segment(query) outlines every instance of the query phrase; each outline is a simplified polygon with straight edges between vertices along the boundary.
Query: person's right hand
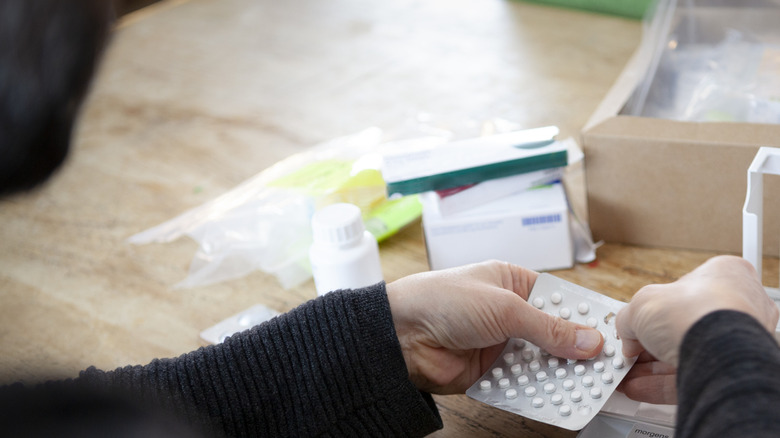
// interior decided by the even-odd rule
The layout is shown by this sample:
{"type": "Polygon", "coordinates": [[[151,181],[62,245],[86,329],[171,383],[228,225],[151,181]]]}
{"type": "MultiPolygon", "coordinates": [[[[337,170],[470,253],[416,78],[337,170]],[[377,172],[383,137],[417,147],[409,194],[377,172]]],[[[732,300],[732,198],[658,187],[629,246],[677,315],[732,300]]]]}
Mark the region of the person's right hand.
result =
{"type": "Polygon", "coordinates": [[[733,256],[719,256],[711,259],[673,283],[662,285],[650,285],[639,290],[628,305],[618,313],[616,321],[617,330],[623,344],[623,354],[628,357],[635,356],[646,351],[659,360],[676,368],[678,364],[680,346],[686,332],[705,315],[718,310],[737,310],[752,316],[770,332],[774,333],[780,313],[777,307],[768,296],[754,267],[744,259],[733,256]]]}

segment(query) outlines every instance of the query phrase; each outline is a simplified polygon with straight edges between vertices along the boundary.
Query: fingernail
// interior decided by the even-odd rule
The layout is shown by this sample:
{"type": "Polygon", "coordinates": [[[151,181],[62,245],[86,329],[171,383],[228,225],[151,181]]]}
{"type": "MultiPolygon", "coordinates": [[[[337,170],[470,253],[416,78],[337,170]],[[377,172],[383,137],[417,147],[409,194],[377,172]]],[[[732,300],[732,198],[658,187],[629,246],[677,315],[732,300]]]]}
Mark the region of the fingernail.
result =
{"type": "Polygon", "coordinates": [[[576,336],[575,347],[582,351],[590,351],[598,347],[598,346],[601,341],[601,334],[596,330],[584,329],[576,330],[576,336]]]}

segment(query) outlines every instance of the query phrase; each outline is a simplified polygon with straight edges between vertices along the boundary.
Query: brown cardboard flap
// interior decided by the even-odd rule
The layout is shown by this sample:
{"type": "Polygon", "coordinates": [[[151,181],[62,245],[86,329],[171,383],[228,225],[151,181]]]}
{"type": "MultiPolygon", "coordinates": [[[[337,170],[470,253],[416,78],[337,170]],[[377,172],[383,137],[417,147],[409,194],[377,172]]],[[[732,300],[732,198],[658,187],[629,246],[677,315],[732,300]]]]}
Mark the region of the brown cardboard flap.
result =
{"type": "MultiPolygon", "coordinates": [[[[746,194],[748,167],[760,146],[780,147],[780,125],[736,123],[696,123],[626,116],[613,116],[583,132],[583,139],[590,224],[595,238],[607,241],[653,246],[711,250],[722,252],[742,253],[742,208],[746,194]]],[[[769,176],[765,181],[764,244],[765,254],[777,256],[780,249],[780,180],[769,176]]]]}

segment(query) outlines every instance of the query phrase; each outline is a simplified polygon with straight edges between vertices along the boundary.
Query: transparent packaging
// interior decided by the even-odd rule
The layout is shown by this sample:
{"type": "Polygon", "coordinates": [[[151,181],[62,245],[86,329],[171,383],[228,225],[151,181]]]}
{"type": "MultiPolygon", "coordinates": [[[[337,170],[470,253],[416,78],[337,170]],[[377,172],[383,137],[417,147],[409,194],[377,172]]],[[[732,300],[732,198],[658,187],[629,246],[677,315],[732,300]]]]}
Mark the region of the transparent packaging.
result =
{"type": "Polygon", "coordinates": [[[284,289],[297,286],[312,278],[308,249],[312,243],[311,218],[318,209],[334,203],[345,202],[361,207],[365,227],[380,243],[421,216],[422,206],[415,195],[389,199],[386,195],[386,186],[381,174],[382,156],[387,150],[424,149],[453,140],[517,130],[520,126],[502,119],[489,119],[484,121],[439,119],[424,113],[409,119],[408,124],[388,133],[378,128],[369,128],[351,135],[336,138],[289,157],[262,171],[236,187],[212,200],[185,212],[163,223],[131,236],[128,241],[134,244],[165,243],[187,236],[196,241],[198,248],[191,262],[187,276],[174,286],[178,288],[199,287],[239,278],[258,270],[274,275],[284,289]]]}
{"type": "MultiPolygon", "coordinates": [[[[220,196],[159,225],[130,237],[129,242],[136,244],[173,241],[185,235],[195,240],[199,245],[186,278],[175,286],[181,288],[198,287],[238,278],[257,270],[273,274],[284,288],[292,288],[312,278],[308,254],[312,239],[310,218],[319,208],[338,202],[349,202],[359,206],[366,217],[368,230],[377,233],[379,241],[420,216],[421,206],[415,197],[407,197],[396,200],[388,200],[380,171],[383,132],[377,128],[369,128],[361,132],[329,141],[281,161],[220,196]]],[[[413,143],[443,142],[441,137],[421,137],[407,141],[413,143]]]]}
{"type": "Polygon", "coordinates": [[[780,123],[780,9],[780,0],[660,0],[646,25],[641,49],[652,52],[650,64],[644,77],[623,109],[622,114],[694,122],[721,121],[761,123],[780,123]]]}

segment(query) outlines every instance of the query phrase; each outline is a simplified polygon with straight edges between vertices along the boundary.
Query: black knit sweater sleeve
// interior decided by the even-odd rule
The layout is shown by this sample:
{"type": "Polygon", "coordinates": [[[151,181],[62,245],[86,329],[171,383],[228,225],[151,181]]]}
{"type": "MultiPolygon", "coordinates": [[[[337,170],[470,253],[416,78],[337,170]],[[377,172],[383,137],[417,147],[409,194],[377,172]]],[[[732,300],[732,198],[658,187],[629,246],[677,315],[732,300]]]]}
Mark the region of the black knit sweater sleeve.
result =
{"type": "Polygon", "coordinates": [[[145,366],[133,366],[106,372],[91,368],[83,372],[77,380],[85,385],[128,389],[174,412],[187,422],[198,425],[219,435],[232,436],[306,437],[319,436],[422,436],[442,427],[441,419],[430,395],[419,392],[410,381],[393,325],[384,283],[366,289],[331,292],[272,320],[229,338],[222,344],[202,348],[174,359],[158,359],[145,366]]]}
{"type": "Polygon", "coordinates": [[[744,313],[733,311],[718,311],[705,316],[690,329],[682,342],[677,384],[679,398],[676,438],[703,437],[780,437],[780,416],[777,411],[780,401],[780,350],[774,338],[755,319],[744,313]]]}

